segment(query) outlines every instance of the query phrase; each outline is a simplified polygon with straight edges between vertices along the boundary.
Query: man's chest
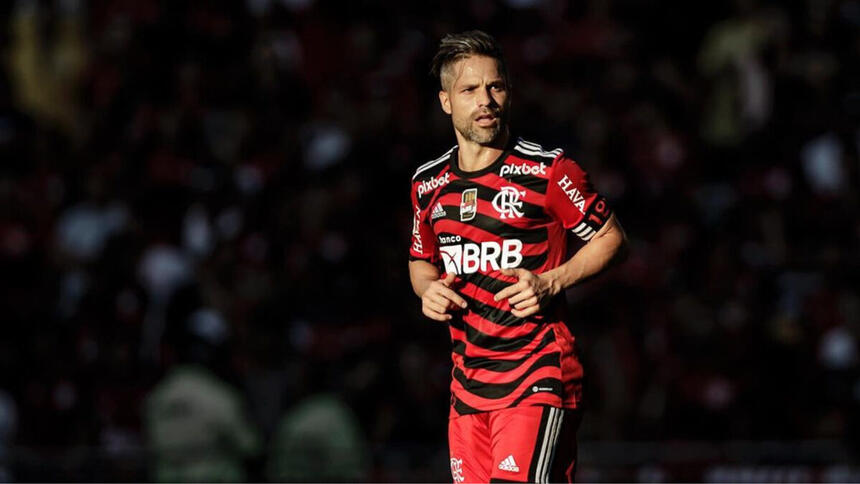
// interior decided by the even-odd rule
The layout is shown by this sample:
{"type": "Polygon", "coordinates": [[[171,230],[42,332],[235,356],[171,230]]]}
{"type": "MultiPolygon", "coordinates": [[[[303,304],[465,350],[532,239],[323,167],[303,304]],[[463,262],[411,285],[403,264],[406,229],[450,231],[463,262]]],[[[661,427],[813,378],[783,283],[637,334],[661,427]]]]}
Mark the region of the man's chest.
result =
{"type": "Polygon", "coordinates": [[[439,250],[447,271],[462,274],[477,272],[485,273],[507,268],[521,267],[526,260],[531,262],[529,255],[543,253],[546,249],[548,225],[554,223],[543,208],[543,196],[515,183],[496,178],[487,180],[455,180],[439,190],[429,208],[430,223],[437,239],[439,250]]]}
{"type": "Polygon", "coordinates": [[[457,235],[481,239],[502,238],[527,235],[531,231],[545,227],[551,221],[543,207],[544,196],[524,186],[503,179],[493,178],[473,180],[463,179],[454,180],[438,191],[430,206],[428,215],[430,224],[437,235],[457,235]]]}

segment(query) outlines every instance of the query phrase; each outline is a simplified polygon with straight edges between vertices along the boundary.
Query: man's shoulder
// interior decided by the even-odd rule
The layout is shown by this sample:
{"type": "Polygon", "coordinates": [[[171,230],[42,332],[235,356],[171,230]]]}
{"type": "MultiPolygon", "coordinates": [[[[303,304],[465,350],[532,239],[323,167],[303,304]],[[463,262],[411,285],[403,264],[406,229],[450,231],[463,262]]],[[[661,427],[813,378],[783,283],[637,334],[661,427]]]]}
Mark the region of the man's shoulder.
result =
{"type": "Polygon", "coordinates": [[[417,182],[431,178],[434,178],[446,167],[456,147],[456,145],[452,147],[439,157],[423,163],[417,168],[412,178],[413,182],[417,182]]]}
{"type": "Polygon", "coordinates": [[[545,149],[541,144],[518,137],[515,142],[511,153],[518,158],[550,165],[556,160],[564,156],[564,152],[563,148],[545,149]]]}

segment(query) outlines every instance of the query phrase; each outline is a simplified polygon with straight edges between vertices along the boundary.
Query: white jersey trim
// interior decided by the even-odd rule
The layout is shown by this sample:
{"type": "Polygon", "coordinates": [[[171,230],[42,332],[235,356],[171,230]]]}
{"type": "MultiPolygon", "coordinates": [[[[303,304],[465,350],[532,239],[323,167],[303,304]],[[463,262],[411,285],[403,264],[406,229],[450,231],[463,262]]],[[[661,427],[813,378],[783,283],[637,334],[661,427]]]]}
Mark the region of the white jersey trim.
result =
{"type": "Polygon", "coordinates": [[[440,157],[434,160],[428,162],[418,167],[415,173],[412,178],[412,181],[416,179],[420,173],[439,164],[440,163],[449,159],[456,145],[450,149],[444,154],[440,157]]]}
{"type": "Polygon", "coordinates": [[[589,241],[598,231],[587,225],[585,222],[581,222],[581,223],[572,229],[570,230],[584,241],[589,241]]]}
{"type": "Polygon", "coordinates": [[[545,157],[553,159],[562,153],[562,149],[558,148],[550,151],[546,151],[539,145],[527,141],[518,137],[517,144],[514,149],[528,155],[545,157]]]}

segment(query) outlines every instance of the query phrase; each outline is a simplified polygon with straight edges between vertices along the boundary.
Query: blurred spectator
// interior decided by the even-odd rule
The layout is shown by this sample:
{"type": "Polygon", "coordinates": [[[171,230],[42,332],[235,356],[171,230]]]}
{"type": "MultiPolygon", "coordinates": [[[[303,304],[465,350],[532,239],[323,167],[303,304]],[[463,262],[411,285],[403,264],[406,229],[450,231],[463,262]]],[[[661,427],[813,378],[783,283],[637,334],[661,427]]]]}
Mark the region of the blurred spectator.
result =
{"type": "Polygon", "coordinates": [[[751,131],[761,128],[768,120],[771,114],[773,99],[773,81],[764,55],[777,47],[777,41],[786,27],[781,9],[757,7],[755,0],[736,0],[737,9],[736,16],[713,26],[704,39],[698,59],[700,72],[712,82],[703,113],[703,139],[719,146],[735,146],[751,131]]]}
{"type": "Polygon", "coordinates": [[[57,123],[69,135],[79,135],[81,126],[80,101],[75,90],[78,78],[87,64],[88,51],[84,39],[83,3],[79,0],[59,2],[56,9],[52,11],[55,28],[51,35],[45,35],[41,28],[48,20],[48,13],[39,0],[21,0],[15,2],[10,20],[12,43],[9,47],[11,56],[10,63],[16,94],[23,110],[45,124],[57,123]]]}
{"type": "Polygon", "coordinates": [[[153,390],[147,398],[145,409],[145,425],[153,460],[152,478],[160,482],[239,482],[248,479],[246,464],[261,451],[261,443],[256,429],[246,418],[242,396],[211,369],[223,355],[218,354],[225,344],[229,330],[218,314],[210,310],[198,310],[189,317],[189,340],[180,346],[180,361],[153,390]]]}
{"type": "Polygon", "coordinates": [[[266,469],[266,476],[270,482],[361,482],[366,479],[371,461],[370,454],[360,426],[351,410],[332,394],[317,394],[300,401],[283,416],[273,436],[266,469]]]}

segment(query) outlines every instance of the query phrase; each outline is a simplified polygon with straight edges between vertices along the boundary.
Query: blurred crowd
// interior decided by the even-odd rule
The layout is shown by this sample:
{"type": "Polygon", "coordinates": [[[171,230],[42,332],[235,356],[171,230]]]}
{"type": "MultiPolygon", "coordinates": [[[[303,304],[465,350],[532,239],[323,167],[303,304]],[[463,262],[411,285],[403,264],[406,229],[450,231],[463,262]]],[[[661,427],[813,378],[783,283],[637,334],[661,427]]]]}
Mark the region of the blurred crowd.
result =
{"type": "Polygon", "coordinates": [[[450,122],[437,106],[438,83],[427,72],[438,41],[446,33],[479,28],[494,34],[503,46],[513,80],[513,129],[527,139],[567,149],[609,199],[632,241],[630,260],[607,275],[567,293],[588,378],[582,440],[757,439],[836,439],[860,450],[860,390],[860,0],[691,2],[680,0],[480,0],[425,2],[302,0],[17,0],[2,7],[0,94],[0,479],[195,479],[432,481],[447,479],[446,428],[451,355],[446,327],[422,318],[406,269],[410,229],[409,179],[416,166],[439,155],[455,143],[450,122]],[[208,464],[194,460],[195,453],[219,456],[208,464]],[[81,456],[96,448],[98,466],[81,456]],[[145,448],[145,469],[132,457],[145,448]]]}

